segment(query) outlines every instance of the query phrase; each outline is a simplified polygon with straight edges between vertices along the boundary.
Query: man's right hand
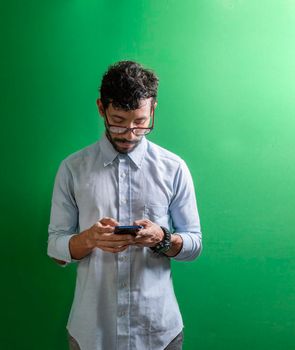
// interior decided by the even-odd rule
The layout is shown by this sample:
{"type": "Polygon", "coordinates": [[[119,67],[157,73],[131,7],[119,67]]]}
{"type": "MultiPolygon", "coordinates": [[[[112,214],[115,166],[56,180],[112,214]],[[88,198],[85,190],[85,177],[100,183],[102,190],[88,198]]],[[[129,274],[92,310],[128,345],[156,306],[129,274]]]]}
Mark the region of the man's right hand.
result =
{"type": "Polygon", "coordinates": [[[134,243],[134,236],[127,234],[122,234],[118,235],[114,233],[115,226],[120,225],[114,218],[105,217],[92,226],[88,231],[88,237],[89,243],[92,248],[99,248],[105,251],[115,253],[120,252],[128,248],[129,245],[134,243]]]}
{"type": "Polygon", "coordinates": [[[114,233],[115,226],[120,225],[115,219],[107,217],[103,217],[100,221],[96,222],[93,226],[86,230],[72,237],[69,242],[69,246],[72,258],[77,260],[81,259],[87,255],[95,248],[99,248],[103,250],[103,251],[115,253],[121,252],[128,248],[128,246],[134,244],[134,236],[127,234],[122,234],[118,235],[114,233]]]}

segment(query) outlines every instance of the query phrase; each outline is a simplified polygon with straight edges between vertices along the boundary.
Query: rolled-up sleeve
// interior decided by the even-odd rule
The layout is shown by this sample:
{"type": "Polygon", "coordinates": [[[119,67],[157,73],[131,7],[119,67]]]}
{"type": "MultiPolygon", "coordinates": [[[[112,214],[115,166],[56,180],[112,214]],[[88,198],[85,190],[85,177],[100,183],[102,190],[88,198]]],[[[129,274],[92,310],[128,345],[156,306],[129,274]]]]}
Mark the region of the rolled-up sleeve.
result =
{"type": "Polygon", "coordinates": [[[180,261],[190,261],[196,259],[200,254],[202,250],[202,236],[195,192],[193,181],[189,170],[184,161],[181,161],[174,182],[174,195],[169,207],[172,224],[172,228],[173,232],[178,234],[182,237],[183,243],[181,251],[173,258],[180,261]]]}
{"type": "Polygon", "coordinates": [[[78,226],[78,209],[75,201],[72,175],[65,161],[63,161],[60,166],[57,173],[54,186],[51,207],[50,222],[48,231],[49,235],[48,240],[47,254],[51,257],[68,263],[74,261],[71,257],[69,246],[69,241],[73,235],[77,234],[78,226]]]}

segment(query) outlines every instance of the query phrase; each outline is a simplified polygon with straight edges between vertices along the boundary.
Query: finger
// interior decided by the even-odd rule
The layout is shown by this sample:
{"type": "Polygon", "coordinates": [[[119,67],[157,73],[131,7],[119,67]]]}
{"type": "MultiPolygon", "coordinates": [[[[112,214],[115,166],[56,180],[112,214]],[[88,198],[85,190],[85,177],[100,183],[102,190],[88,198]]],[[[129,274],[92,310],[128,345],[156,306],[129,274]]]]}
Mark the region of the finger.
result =
{"type": "Polygon", "coordinates": [[[143,237],[139,237],[135,239],[135,243],[133,244],[137,245],[140,244],[140,245],[144,243],[146,239],[143,237]]]}
{"type": "Polygon", "coordinates": [[[95,225],[94,230],[96,233],[101,234],[108,233],[110,234],[114,232],[114,227],[112,226],[99,226],[95,225]]]}
{"type": "Polygon", "coordinates": [[[135,237],[136,240],[138,237],[147,237],[151,235],[151,233],[149,229],[141,229],[137,234],[135,237]]]}
{"type": "Polygon", "coordinates": [[[92,238],[97,240],[114,242],[117,241],[123,241],[126,243],[128,243],[134,241],[135,236],[130,234],[114,234],[114,228],[107,228],[107,229],[104,227],[96,230],[94,236],[93,234],[92,238]]]}
{"type": "Polygon", "coordinates": [[[148,246],[158,243],[159,240],[157,238],[151,231],[147,229],[143,229],[135,238],[133,243],[137,245],[138,243],[148,246]]]}
{"type": "Polygon", "coordinates": [[[119,240],[128,241],[133,241],[135,237],[134,235],[128,234],[118,234],[112,233],[114,234],[108,234],[109,239],[113,241],[121,241],[119,240]]]}
{"type": "Polygon", "coordinates": [[[119,225],[119,221],[118,223],[114,218],[107,217],[105,217],[101,219],[100,222],[103,225],[107,226],[107,225],[111,226],[115,226],[119,225]]]}
{"type": "Polygon", "coordinates": [[[135,239],[134,244],[143,243],[141,244],[147,243],[145,242],[149,239],[145,237],[139,237],[135,239]]]}
{"type": "Polygon", "coordinates": [[[98,227],[102,227],[102,225],[99,221],[97,222],[93,225],[93,227],[98,228],[98,227]]]}
{"type": "Polygon", "coordinates": [[[134,221],[134,225],[140,225],[145,227],[153,223],[149,220],[147,219],[140,219],[142,220],[138,220],[134,221]]]}

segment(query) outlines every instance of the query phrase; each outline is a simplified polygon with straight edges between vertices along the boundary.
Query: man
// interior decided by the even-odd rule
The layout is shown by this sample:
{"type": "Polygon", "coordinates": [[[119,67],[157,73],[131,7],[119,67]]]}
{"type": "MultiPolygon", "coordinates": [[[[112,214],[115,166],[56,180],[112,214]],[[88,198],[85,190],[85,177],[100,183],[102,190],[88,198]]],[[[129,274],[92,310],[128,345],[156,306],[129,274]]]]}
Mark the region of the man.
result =
{"type": "Polygon", "coordinates": [[[105,134],[100,141],[66,158],[61,164],[55,180],[49,229],[48,254],[61,264],[78,262],[75,295],[67,326],[71,349],[92,350],[134,349],[145,350],[181,349],[183,323],[173,289],[170,267],[170,260],[188,261],[196,258],[202,250],[200,226],[193,184],[188,168],[181,158],[149,141],[144,137],[154,128],[157,99],[158,78],[153,72],[132,61],[122,61],[110,66],[103,77],[97,106],[105,124],[105,134]],[[117,234],[114,228],[119,225],[136,225],[143,226],[134,234],[127,233],[117,234]]]}

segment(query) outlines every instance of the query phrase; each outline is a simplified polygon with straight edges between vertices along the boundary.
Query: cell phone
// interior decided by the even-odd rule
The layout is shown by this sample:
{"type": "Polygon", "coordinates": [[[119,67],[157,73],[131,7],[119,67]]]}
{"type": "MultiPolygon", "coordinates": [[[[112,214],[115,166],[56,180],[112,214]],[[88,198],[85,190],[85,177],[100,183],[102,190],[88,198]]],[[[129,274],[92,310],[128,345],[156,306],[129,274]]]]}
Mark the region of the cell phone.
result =
{"type": "Polygon", "coordinates": [[[136,235],[139,230],[143,228],[143,226],[139,225],[132,225],[130,226],[115,226],[115,230],[114,233],[117,234],[127,234],[136,235]]]}

